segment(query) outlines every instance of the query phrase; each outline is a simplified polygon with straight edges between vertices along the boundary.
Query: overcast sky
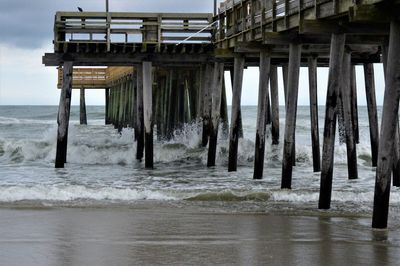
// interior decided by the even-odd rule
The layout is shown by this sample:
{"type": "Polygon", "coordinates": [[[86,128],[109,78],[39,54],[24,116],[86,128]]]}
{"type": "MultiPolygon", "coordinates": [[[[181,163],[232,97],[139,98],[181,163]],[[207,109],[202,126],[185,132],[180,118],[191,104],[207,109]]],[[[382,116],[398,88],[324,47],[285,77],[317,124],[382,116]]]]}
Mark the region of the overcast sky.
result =
{"type": "MultiPolygon", "coordinates": [[[[78,6],[87,11],[105,11],[105,0],[0,0],[0,105],[58,105],[60,92],[56,89],[57,75],[55,68],[47,68],[42,65],[42,57],[45,52],[52,52],[53,26],[55,11],[77,11],[78,6]]],[[[153,12],[213,12],[213,0],[197,0],[193,1],[185,0],[110,0],[110,11],[153,12]]],[[[242,105],[256,105],[258,90],[258,68],[250,68],[245,71],[242,100],[242,105]]],[[[308,95],[308,84],[307,69],[301,69],[299,100],[300,106],[309,104],[308,95]]],[[[326,68],[318,69],[319,104],[323,105],[325,101],[328,72],[326,68]]],[[[384,84],[382,70],[382,65],[375,65],[377,98],[378,104],[382,103],[384,84]]],[[[104,91],[89,91],[87,95],[87,105],[104,105],[104,91]]],[[[359,104],[365,105],[365,98],[362,67],[357,67],[357,72],[359,104]]],[[[79,92],[73,91],[73,104],[79,104],[79,92]]],[[[227,74],[227,84],[228,104],[230,104],[230,89],[229,74],[227,74]]],[[[279,82],[281,104],[283,104],[282,82],[279,82]]],[[[280,70],[278,75],[281,81],[280,70]]]]}

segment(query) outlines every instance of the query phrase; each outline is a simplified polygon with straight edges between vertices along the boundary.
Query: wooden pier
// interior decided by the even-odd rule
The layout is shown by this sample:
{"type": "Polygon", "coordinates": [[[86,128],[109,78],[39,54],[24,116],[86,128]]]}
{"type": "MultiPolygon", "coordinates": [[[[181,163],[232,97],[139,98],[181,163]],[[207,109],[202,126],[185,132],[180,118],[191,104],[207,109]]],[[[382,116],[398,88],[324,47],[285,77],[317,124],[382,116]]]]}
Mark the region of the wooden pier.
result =
{"type": "MultiPolygon", "coordinates": [[[[295,146],[296,122],[300,67],[307,67],[309,71],[311,128],[314,171],[321,173],[319,209],[330,209],[333,178],[335,140],[337,124],[347,148],[348,179],[357,179],[357,144],[359,140],[355,64],[364,66],[371,143],[372,165],[377,167],[373,217],[373,228],[387,228],[389,199],[392,176],[394,185],[400,185],[400,155],[398,113],[400,93],[400,1],[373,0],[228,0],[221,3],[216,14],[178,13],[68,12],[58,12],[55,17],[54,34],[54,52],[43,55],[43,63],[47,66],[59,67],[59,87],[61,91],[58,127],[56,167],[63,167],[67,160],[67,145],[70,105],[72,88],[81,90],[81,113],[85,112],[84,89],[104,89],[106,100],[106,124],[113,124],[118,131],[125,127],[134,127],[138,161],[144,158],[146,168],[154,168],[153,156],[154,124],[158,139],[171,138],[175,130],[187,123],[196,121],[202,123],[202,146],[209,146],[207,167],[215,166],[219,123],[223,124],[224,132],[229,128],[229,171],[237,171],[238,140],[242,137],[241,116],[241,97],[244,69],[250,66],[258,66],[260,71],[257,128],[254,171],[254,179],[263,178],[265,148],[266,124],[271,123],[273,145],[279,144],[278,70],[282,69],[286,110],[282,166],[282,189],[292,188],[292,172],[296,161],[295,146]],[[329,71],[323,141],[318,138],[317,67],[328,67],[329,71]],[[384,63],[386,81],[385,95],[380,135],[378,129],[373,63],[384,63]],[[231,122],[228,126],[224,71],[231,71],[233,92],[231,122]],[[320,141],[323,145],[321,154],[320,141]]],[[[82,114],[81,123],[86,123],[86,115],[82,114]]]]}

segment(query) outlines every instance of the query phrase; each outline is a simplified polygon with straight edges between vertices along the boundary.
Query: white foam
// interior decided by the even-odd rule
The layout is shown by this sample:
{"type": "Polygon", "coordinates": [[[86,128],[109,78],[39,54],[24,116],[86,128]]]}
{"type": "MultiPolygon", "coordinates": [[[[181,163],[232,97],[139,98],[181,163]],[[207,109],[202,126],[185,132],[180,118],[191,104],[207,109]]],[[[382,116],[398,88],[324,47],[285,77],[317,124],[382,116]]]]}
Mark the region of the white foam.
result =
{"type": "Polygon", "coordinates": [[[129,188],[121,189],[105,187],[106,188],[97,188],[95,189],[82,186],[73,185],[63,186],[53,186],[38,185],[31,187],[14,186],[12,187],[0,187],[0,202],[34,201],[59,201],[63,202],[81,200],[94,200],[99,201],[103,200],[120,201],[149,200],[174,200],[175,198],[158,191],[145,190],[141,191],[129,188]]]}

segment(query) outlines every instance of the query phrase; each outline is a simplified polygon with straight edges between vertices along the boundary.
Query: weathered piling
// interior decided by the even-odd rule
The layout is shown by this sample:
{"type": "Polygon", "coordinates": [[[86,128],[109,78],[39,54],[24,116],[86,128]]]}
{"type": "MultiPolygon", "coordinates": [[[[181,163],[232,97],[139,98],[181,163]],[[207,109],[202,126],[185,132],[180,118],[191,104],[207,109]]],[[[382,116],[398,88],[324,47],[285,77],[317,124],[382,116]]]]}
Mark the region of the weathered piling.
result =
{"type": "Polygon", "coordinates": [[[210,130],[209,145],[207,165],[209,167],[215,166],[217,148],[218,130],[220,117],[221,99],[221,94],[222,86],[224,75],[224,63],[216,62],[214,66],[214,71],[212,84],[212,117],[210,125],[210,130]]]}
{"type": "Polygon", "coordinates": [[[67,155],[68,133],[68,129],[70,114],[71,100],[72,88],[73,62],[66,61],[63,65],[63,74],[62,87],[61,91],[57,122],[58,126],[57,135],[57,142],[55,164],[55,168],[64,168],[64,166],[67,161],[67,155]]]}
{"type": "Polygon", "coordinates": [[[107,125],[111,124],[111,107],[110,103],[111,99],[110,90],[111,89],[107,88],[105,90],[105,124],[107,125]]]}
{"type": "Polygon", "coordinates": [[[245,58],[240,55],[236,55],[234,61],[234,76],[232,102],[231,123],[230,130],[229,153],[228,172],[237,171],[237,163],[238,143],[239,135],[238,137],[239,129],[238,125],[239,119],[239,115],[241,112],[241,99],[243,78],[243,74],[245,62],[245,58]]]}
{"type": "MultiPolygon", "coordinates": [[[[243,138],[243,124],[241,110],[239,110],[238,119],[238,134],[239,138],[243,138]]],[[[233,91],[234,77],[234,69],[232,68],[230,68],[230,73],[232,89],[233,91]]]]}
{"type": "Polygon", "coordinates": [[[272,145],[278,145],[279,143],[280,132],[279,117],[279,101],[278,82],[277,67],[276,65],[272,65],[270,71],[270,86],[271,98],[271,121],[272,119],[271,129],[272,141],[272,145]]]}
{"type": "Polygon", "coordinates": [[[145,142],[145,167],[149,169],[154,168],[153,155],[154,151],[153,150],[153,94],[153,83],[152,66],[152,62],[144,61],[143,64],[143,106],[144,120],[145,142]]]}
{"type": "Polygon", "coordinates": [[[207,146],[210,134],[211,127],[210,127],[212,107],[212,93],[211,88],[213,80],[214,70],[214,65],[210,64],[206,64],[206,66],[202,69],[204,69],[203,76],[203,86],[202,86],[204,106],[203,107],[203,111],[202,120],[203,124],[202,135],[202,146],[205,147],[207,146]]]}
{"type": "Polygon", "coordinates": [[[258,106],[257,123],[255,149],[254,170],[253,179],[262,179],[263,175],[264,164],[265,144],[266,119],[267,111],[267,102],[269,98],[268,88],[268,84],[270,77],[271,67],[270,63],[271,59],[270,55],[265,51],[260,52],[260,65],[259,70],[260,74],[259,83],[258,106]]]}
{"type": "Polygon", "coordinates": [[[295,142],[296,115],[298,95],[299,75],[300,70],[301,52],[301,44],[295,43],[291,43],[289,49],[289,63],[288,68],[287,91],[287,97],[286,120],[284,140],[284,146],[282,162],[282,177],[281,188],[286,189],[291,189],[293,164],[295,159],[293,151],[295,145],[294,140],[295,142]]]}
{"type": "Polygon", "coordinates": [[[308,60],[309,85],[310,108],[311,126],[312,151],[313,161],[313,166],[314,172],[319,172],[321,169],[321,163],[320,146],[319,133],[318,110],[317,84],[317,57],[309,57],[308,60]]]}
{"type": "Polygon", "coordinates": [[[334,152],[336,129],[337,113],[338,97],[341,84],[342,66],[345,42],[345,34],[332,34],[331,41],[330,54],[329,71],[328,86],[326,104],[324,134],[322,158],[321,179],[319,201],[319,209],[329,209],[331,203],[332,181],[333,174],[334,152]]]}
{"type": "Polygon", "coordinates": [[[379,142],[378,123],[377,107],[376,100],[374,73],[373,65],[369,63],[364,65],[364,69],[365,85],[367,104],[369,121],[370,139],[371,144],[372,166],[377,167],[378,149],[379,142]]]}
{"type": "Polygon", "coordinates": [[[87,125],[87,118],[86,107],[85,94],[85,90],[86,89],[82,88],[80,90],[80,124],[83,125],[87,125]]]}
{"type": "MultiPolygon", "coordinates": [[[[393,185],[395,186],[399,186],[400,184],[400,140],[399,142],[400,136],[400,130],[398,122],[398,120],[396,120],[397,125],[395,128],[394,142],[393,149],[393,167],[392,171],[393,185]]],[[[389,45],[389,41],[386,37],[381,47],[382,49],[382,58],[383,66],[385,77],[386,77],[387,70],[387,66],[389,45]]]]}
{"type": "Polygon", "coordinates": [[[342,70],[342,83],[340,93],[340,97],[343,109],[343,117],[345,129],[345,134],[347,153],[348,175],[348,179],[357,179],[358,177],[357,159],[356,144],[354,137],[352,118],[351,111],[352,111],[351,106],[351,52],[345,52],[343,57],[342,70]]]}
{"type": "Polygon", "coordinates": [[[400,75],[400,21],[393,19],[390,28],[390,36],[385,79],[386,80],[381,130],[379,145],[378,162],[376,177],[373,214],[372,228],[387,228],[391,179],[391,175],[393,163],[393,153],[394,139],[398,122],[399,101],[400,75]]]}
{"type": "Polygon", "coordinates": [[[137,114],[136,123],[137,121],[136,127],[136,131],[135,131],[137,142],[136,159],[140,161],[143,159],[144,151],[144,119],[143,98],[143,66],[139,64],[139,65],[136,66],[137,70],[137,104],[137,114]]]}
{"type": "Polygon", "coordinates": [[[353,129],[354,137],[354,141],[358,144],[360,143],[358,113],[358,108],[357,91],[357,87],[356,72],[355,65],[352,65],[351,72],[351,106],[352,110],[351,112],[353,129]]]}

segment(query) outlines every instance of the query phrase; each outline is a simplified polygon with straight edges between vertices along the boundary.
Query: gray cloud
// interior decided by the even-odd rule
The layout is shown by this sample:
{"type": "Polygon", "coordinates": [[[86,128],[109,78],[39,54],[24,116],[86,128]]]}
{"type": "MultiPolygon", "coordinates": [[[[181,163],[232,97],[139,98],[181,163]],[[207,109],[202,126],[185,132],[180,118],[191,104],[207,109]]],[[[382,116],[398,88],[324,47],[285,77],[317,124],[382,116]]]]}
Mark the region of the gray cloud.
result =
{"type": "MultiPolygon", "coordinates": [[[[101,11],[105,10],[105,0],[0,0],[0,43],[3,43],[23,48],[37,48],[52,41],[54,16],[56,11],[77,11],[78,6],[82,7],[85,11],[101,11]]],[[[213,0],[198,0],[194,1],[188,0],[109,0],[111,11],[132,12],[212,12],[213,8],[213,0]]]]}

